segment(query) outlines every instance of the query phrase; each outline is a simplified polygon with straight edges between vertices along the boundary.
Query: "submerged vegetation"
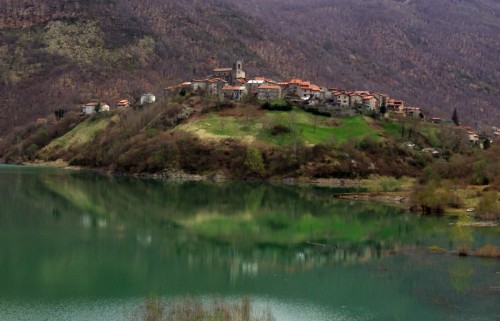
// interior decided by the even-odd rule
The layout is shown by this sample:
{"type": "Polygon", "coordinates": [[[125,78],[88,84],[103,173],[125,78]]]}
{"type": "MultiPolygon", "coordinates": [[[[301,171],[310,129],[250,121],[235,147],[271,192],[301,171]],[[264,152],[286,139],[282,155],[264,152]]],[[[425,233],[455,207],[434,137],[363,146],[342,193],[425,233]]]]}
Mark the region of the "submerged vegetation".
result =
{"type": "Polygon", "coordinates": [[[171,302],[163,302],[159,299],[155,298],[148,298],[142,306],[130,317],[125,321],[193,321],[197,320],[230,321],[276,321],[269,307],[260,313],[256,312],[252,302],[249,297],[243,297],[239,303],[232,303],[226,300],[217,298],[212,299],[209,303],[204,302],[200,299],[194,298],[187,298],[171,302]]]}

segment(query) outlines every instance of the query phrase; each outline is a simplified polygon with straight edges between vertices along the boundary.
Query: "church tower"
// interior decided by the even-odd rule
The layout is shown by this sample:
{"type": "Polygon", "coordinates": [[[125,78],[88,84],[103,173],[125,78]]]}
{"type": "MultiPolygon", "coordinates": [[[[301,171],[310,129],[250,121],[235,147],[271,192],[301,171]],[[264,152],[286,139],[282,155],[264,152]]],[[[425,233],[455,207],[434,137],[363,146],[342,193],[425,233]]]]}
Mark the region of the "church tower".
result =
{"type": "Polygon", "coordinates": [[[243,69],[243,62],[240,60],[239,60],[234,63],[232,70],[233,76],[232,74],[233,81],[234,81],[239,78],[246,78],[246,74],[244,70],[243,69]]]}

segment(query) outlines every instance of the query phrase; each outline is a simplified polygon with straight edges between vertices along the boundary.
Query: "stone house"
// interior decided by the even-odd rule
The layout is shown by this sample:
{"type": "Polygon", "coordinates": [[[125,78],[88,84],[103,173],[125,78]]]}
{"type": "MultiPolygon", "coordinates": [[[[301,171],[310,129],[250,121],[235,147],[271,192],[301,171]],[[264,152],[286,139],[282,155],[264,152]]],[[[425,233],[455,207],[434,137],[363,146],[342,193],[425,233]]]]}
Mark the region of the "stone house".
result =
{"type": "Polygon", "coordinates": [[[298,88],[296,92],[296,95],[301,98],[310,98],[312,95],[312,91],[310,87],[310,82],[303,82],[298,88]]]}
{"type": "Polygon", "coordinates": [[[206,91],[208,86],[208,79],[194,79],[191,82],[190,89],[193,93],[194,92],[206,91]]]}
{"type": "Polygon", "coordinates": [[[296,96],[297,96],[303,99],[310,98],[312,98],[319,99],[321,94],[321,89],[319,86],[311,84],[311,82],[307,81],[303,81],[298,87],[296,91],[296,96]]]}
{"type": "Polygon", "coordinates": [[[333,92],[332,95],[333,100],[335,105],[341,108],[348,108],[350,105],[350,98],[348,93],[344,92],[333,92]]]}
{"type": "Polygon", "coordinates": [[[379,93],[373,93],[372,95],[378,100],[379,108],[381,107],[385,107],[387,111],[388,110],[389,96],[390,95],[379,93]]]}
{"type": "Polygon", "coordinates": [[[419,107],[404,107],[403,110],[404,111],[406,116],[408,117],[412,117],[416,118],[421,117],[422,113],[419,107]]]}
{"type": "Polygon", "coordinates": [[[241,101],[244,95],[248,93],[246,87],[244,86],[236,86],[226,85],[226,86],[222,88],[220,96],[221,100],[226,100],[241,101]]]}
{"type": "Polygon", "coordinates": [[[321,99],[321,88],[319,86],[315,85],[310,85],[309,87],[312,97],[317,99],[321,99]]]}
{"type": "Polygon", "coordinates": [[[299,96],[299,94],[298,92],[300,87],[303,82],[301,79],[291,79],[288,83],[286,94],[292,96],[299,96]]]}
{"type": "Polygon", "coordinates": [[[262,77],[255,77],[255,78],[248,81],[247,81],[245,85],[247,89],[249,95],[256,96],[257,96],[259,92],[258,88],[261,86],[266,85],[268,85],[268,82],[262,77]]]}
{"type": "Polygon", "coordinates": [[[404,103],[402,100],[390,99],[389,99],[386,107],[387,109],[387,111],[403,111],[404,109],[404,103]]]}
{"type": "Polygon", "coordinates": [[[280,86],[278,85],[262,85],[258,87],[258,93],[257,98],[260,100],[266,101],[280,99],[281,97],[282,91],[280,86]]]}
{"type": "MultiPolygon", "coordinates": [[[[192,91],[192,82],[184,82],[173,86],[165,87],[164,90],[164,97],[173,96],[179,93],[179,92],[184,89],[187,93],[187,91],[192,91]]],[[[146,94],[142,96],[149,95],[153,95],[151,94],[146,94]]],[[[155,97],[153,102],[157,100],[155,97]]],[[[142,102],[141,105],[143,105],[142,102]]]]}
{"type": "Polygon", "coordinates": [[[208,80],[207,89],[207,93],[208,95],[218,97],[222,93],[222,89],[227,85],[227,81],[224,80],[220,78],[213,78],[208,80]]]}
{"type": "Polygon", "coordinates": [[[363,104],[363,97],[361,94],[357,93],[351,93],[349,96],[349,105],[354,108],[361,107],[363,104]]]}
{"type": "Polygon", "coordinates": [[[369,110],[373,111],[378,110],[379,106],[379,102],[375,96],[371,95],[367,96],[364,96],[362,99],[362,106],[364,110],[369,110]]]}

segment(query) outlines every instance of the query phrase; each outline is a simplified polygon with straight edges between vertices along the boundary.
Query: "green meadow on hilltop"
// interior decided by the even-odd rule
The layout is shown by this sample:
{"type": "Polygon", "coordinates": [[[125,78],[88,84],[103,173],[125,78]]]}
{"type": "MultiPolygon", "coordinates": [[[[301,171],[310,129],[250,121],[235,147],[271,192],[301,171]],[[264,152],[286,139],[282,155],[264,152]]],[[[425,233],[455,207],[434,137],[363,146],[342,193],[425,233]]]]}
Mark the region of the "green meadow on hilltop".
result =
{"type": "Polygon", "coordinates": [[[176,130],[182,130],[194,133],[202,138],[221,139],[230,137],[249,142],[259,141],[277,145],[285,145],[298,140],[311,145],[322,143],[333,143],[337,145],[342,143],[349,139],[360,139],[364,137],[369,137],[377,140],[386,133],[384,128],[376,129],[362,116],[358,116],[339,120],[332,118],[314,115],[295,108],[291,111],[267,111],[256,117],[249,118],[245,117],[223,116],[214,113],[207,116],[178,126],[176,130]],[[272,128],[279,126],[289,130],[283,133],[272,133],[272,128]]]}

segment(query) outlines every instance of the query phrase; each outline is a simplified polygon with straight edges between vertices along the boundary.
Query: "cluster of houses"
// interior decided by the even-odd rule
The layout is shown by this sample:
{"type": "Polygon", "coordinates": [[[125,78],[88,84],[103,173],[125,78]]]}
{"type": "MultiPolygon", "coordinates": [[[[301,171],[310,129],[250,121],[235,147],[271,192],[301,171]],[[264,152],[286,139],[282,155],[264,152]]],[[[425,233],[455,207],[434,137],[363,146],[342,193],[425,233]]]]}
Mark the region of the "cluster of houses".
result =
{"type": "MultiPolygon", "coordinates": [[[[203,78],[197,78],[172,86],[164,88],[164,98],[188,93],[215,97],[221,100],[240,101],[245,97],[253,97],[261,101],[269,101],[284,99],[310,107],[337,116],[351,116],[356,113],[385,110],[386,113],[398,117],[409,117],[421,119],[425,118],[429,121],[435,123],[442,123],[443,119],[435,117],[425,117],[420,107],[405,105],[403,100],[390,98],[388,94],[368,91],[350,91],[333,88],[322,87],[301,79],[291,79],[287,81],[277,81],[264,77],[247,78],[242,61],[236,61],[232,67],[213,69],[211,75],[203,78]]],[[[88,115],[100,111],[109,111],[109,105],[98,101],[92,101],[82,106],[82,113],[88,115]]],[[[155,95],[148,93],[140,96],[134,104],[142,106],[156,102],[155,95]]],[[[471,143],[478,143],[482,138],[470,127],[461,127],[467,134],[471,143]]],[[[130,107],[132,103],[126,99],[121,99],[116,104],[117,109],[130,107]]],[[[494,128],[494,137],[500,137],[500,129],[494,128]]]]}
{"type": "MultiPolygon", "coordinates": [[[[110,107],[107,103],[101,102],[97,100],[93,100],[81,106],[82,114],[89,115],[98,112],[110,111],[110,107]]],[[[148,93],[140,96],[137,100],[137,104],[141,106],[148,104],[152,104],[152,103],[156,102],[156,97],[154,94],[148,93]]],[[[132,103],[127,99],[121,99],[116,104],[117,109],[124,108],[132,107],[132,103]]]]}
{"type": "Polygon", "coordinates": [[[270,101],[284,98],[301,102],[306,105],[322,108],[348,116],[349,114],[353,115],[356,111],[377,111],[382,107],[398,116],[424,117],[419,107],[405,106],[403,100],[392,99],[386,94],[367,91],[349,91],[323,87],[301,79],[291,79],[287,81],[277,81],[264,77],[247,78],[244,70],[242,61],[236,61],[231,68],[215,68],[210,75],[204,78],[197,79],[164,88],[164,97],[174,96],[182,92],[187,92],[216,97],[221,100],[241,101],[245,96],[254,97],[262,101],[270,101]]]}

